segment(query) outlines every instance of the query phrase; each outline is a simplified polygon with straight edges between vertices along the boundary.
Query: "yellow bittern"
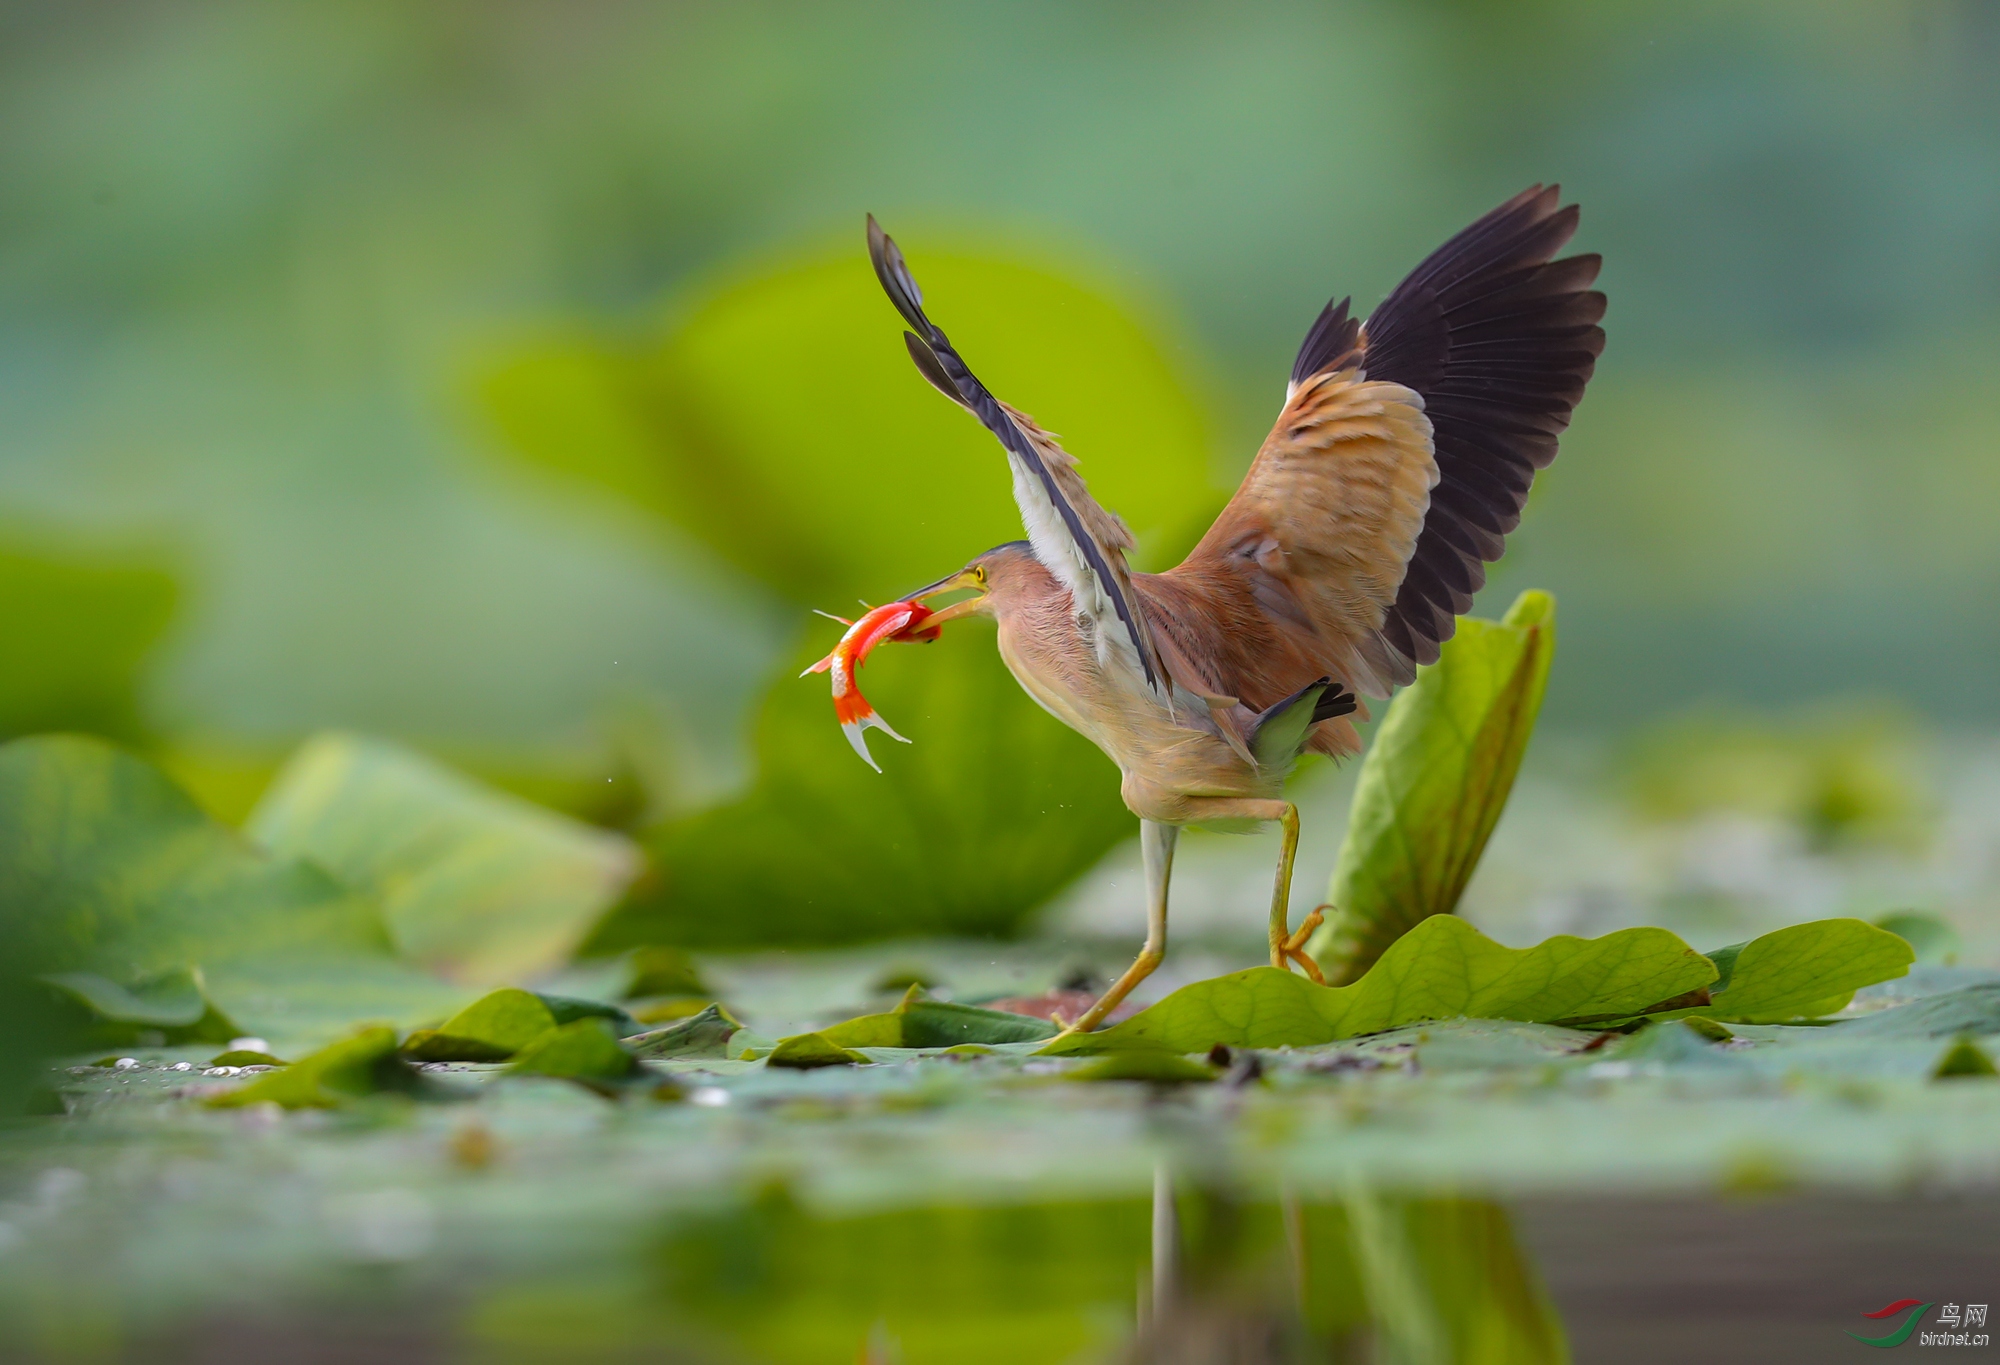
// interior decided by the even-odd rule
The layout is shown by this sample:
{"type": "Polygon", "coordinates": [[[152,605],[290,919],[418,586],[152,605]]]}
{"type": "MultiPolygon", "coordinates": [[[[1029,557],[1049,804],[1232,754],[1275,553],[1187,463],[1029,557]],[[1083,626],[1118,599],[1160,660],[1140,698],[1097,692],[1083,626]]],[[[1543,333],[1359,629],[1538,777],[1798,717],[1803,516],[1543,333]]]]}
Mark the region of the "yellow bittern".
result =
{"type": "Polygon", "coordinates": [[[1291,933],[1288,906],[1299,821],[1282,785],[1304,751],[1338,757],[1359,752],[1356,695],[1383,698],[1436,658],[1516,526],[1535,471],[1549,464],[1604,345],[1598,255],[1551,259],[1576,231],[1577,206],[1559,207],[1559,188],[1534,186],[1482,217],[1425,260],[1364,322],[1349,315],[1349,299],[1327,305],[1310,328],[1293,366],[1285,404],[1238,491],[1184,563],[1159,575],[1133,572],[1125,560],[1135,541],[1122,521],[1090,498],[1073,459],[1034,420],[991,395],[924,310],[922,293],[894,242],[869,217],[869,247],[878,278],[909,327],[905,341],[920,373],[945,396],[973,413],[1004,446],[1028,540],[997,546],[908,600],[971,587],[977,594],[927,616],[926,629],[975,612],[997,619],[1000,655],[1030,697],[1103,750],[1121,769],[1123,801],[1140,818],[1149,930],[1138,960],[1070,1028],[1092,1029],[1163,959],[1171,863],[1180,826],[1279,822],[1283,831],[1269,922],[1270,963],[1320,973],[1302,948],[1321,911],[1291,933]]]}

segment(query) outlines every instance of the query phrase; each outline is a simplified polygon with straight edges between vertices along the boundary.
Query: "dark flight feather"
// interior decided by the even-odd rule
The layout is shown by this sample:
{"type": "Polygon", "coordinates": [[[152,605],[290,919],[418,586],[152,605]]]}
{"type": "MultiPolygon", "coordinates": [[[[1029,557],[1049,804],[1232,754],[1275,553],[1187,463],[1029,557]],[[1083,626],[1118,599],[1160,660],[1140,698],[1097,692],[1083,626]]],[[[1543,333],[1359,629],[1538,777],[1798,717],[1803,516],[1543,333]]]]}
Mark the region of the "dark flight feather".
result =
{"type": "Polygon", "coordinates": [[[1344,298],[1325,307],[1310,329],[1295,359],[1290,379],[1293,388],[1317,374],[1337,367],[1357,351],[1361,323],[1348,315],[1352,298],[1344,298]]]}
{"type": "Polygon", "coordinates": [[[1361,364],[1369,378],[1404,384],[1424,398],[1440,475],[1423,530],[1381,633],[1411,664],[1432,663],[1485,579],[1485,564],[1500,557],[1504,536],[1517,526],[1535,471],[1549,464],[1604,346],[1604,295],[1591,290],[1602,262],[1595,254],[1550,261],[1574,233],[1578,207],[1559,207],[1559,187],[1537,185],[1514,197],[1448,241],[1395,289],[1363,326],[1361,364]]]}

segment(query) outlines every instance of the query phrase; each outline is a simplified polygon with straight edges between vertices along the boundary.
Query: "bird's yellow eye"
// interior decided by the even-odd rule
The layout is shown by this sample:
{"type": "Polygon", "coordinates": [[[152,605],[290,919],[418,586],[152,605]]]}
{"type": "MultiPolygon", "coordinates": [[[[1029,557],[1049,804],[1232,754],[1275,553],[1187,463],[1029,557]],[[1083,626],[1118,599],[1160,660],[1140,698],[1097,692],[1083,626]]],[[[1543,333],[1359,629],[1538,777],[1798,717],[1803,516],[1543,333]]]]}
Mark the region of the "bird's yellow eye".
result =
{"type": "Polygon", "coordinates": [[[976,581],[982,586],[986,583],[987,577],[987,573],[983,566],[975,566],[973,571],[976,581]]]}

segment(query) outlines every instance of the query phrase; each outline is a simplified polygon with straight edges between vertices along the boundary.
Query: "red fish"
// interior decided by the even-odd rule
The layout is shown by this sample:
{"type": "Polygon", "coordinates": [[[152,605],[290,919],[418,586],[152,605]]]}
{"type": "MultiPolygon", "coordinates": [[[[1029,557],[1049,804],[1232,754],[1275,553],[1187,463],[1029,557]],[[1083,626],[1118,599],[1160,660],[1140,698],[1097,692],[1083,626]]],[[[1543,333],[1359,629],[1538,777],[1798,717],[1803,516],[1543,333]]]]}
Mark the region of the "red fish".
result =
{"type": "Polygon", "coordinates": [[[900,742],[909,743],[879,716],[859,690],[855,675],[875,646],[892,640],[927,642],[939,638],[940,628],[923,628],[932,611],[914,600],[902,600],[871,609],[856,621],[833,617],[849,627],[832,652],[799,675],[832,671],[832,696],[838,722],[858,755],[879,773],[881,769],[870,754],[863,735],[867,728],[878,728],[900,742]]]}

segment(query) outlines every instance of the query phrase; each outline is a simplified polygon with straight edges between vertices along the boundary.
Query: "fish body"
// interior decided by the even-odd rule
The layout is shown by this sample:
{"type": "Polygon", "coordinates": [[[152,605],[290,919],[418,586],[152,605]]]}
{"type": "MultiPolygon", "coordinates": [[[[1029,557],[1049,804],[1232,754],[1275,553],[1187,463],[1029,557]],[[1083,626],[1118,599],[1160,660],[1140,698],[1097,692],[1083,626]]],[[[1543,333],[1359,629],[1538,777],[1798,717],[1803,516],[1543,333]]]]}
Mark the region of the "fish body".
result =
{"type": "Polygon", "coordinates": [[[879,729],[900,742],[909,743],[880,717],[857,687],[856,674],[874,647],[891,640],[928,642],[939,638],[940,629],[923,627],[932,612],[917,601],[903,600],[875,607],[854,622],[835,617],[849,627],[831,652],[802,672],[801,677],[829,671],[837,720],[857,754],[878,772],[882,771],[869,752],[863,735],[869,728],[879,729]]]}

